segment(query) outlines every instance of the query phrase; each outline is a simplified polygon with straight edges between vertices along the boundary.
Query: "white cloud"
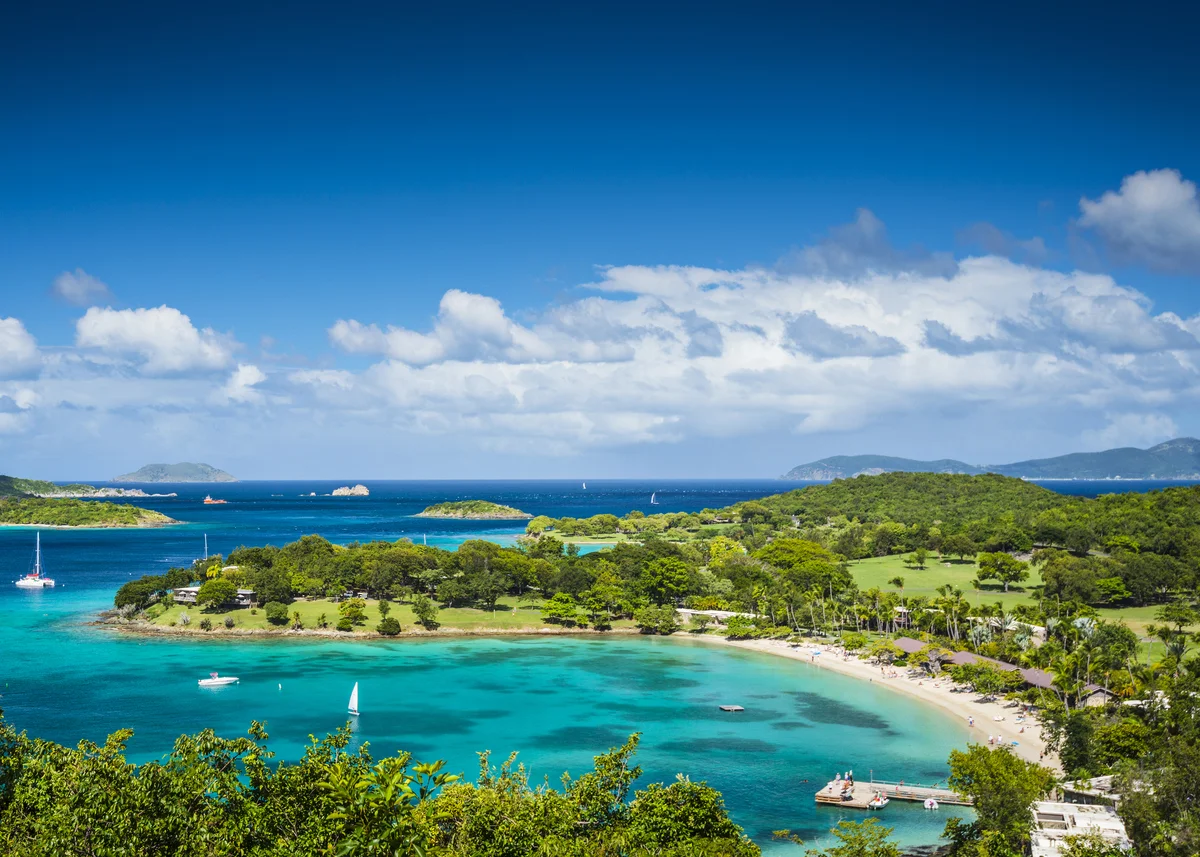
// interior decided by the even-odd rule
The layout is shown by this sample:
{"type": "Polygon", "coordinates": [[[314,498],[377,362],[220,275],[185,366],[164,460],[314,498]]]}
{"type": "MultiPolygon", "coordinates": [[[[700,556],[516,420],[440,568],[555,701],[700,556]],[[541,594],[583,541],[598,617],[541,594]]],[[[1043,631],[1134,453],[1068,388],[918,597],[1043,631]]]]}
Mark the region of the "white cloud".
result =
{"type": "Polygon", "coordinates": [[[322,400],[420,433],[462,433],[481,443],[506,449],[541,443],[546,452],[788,429],[806,433],[850,430],[935,407],[989,407],[1013,410],[1070,406],[1099,415],[1125,407],[1172,407],[1197,401],[1200,320],[1154,313],[1147,297],[1103,275],[1057,272],[987,256],[962,260],[948,277],[940,271],[861,272],[846,278],[755,268],[724,270],[669,266],[606,267],[591,288],[602,293],[549,309],[519,326],[494,299],[450,291],[430,332],[340,321],[329,334],[347,350],[372,351],[386,358],[361,373],[297,372],[291,378],[322,400]]]}
{"type": "Polygon", "coordinates": [[[253,364],[239,364],[233,372],[222,390],[224,397],[231,402],[250,403],[262,401],[263,393],[254,387],[267,380],[266,374],[253,364]]]}
{"type": "Polygon", "coordinates": [[[73,305],[82,306],[111,299],[112,295],[107,285],[78,267],[74,272],[66,271],[58,275],[52,283],[51,292],[60,299],[73,305]]]}
{"type": "Polygon", "coordinates": [[[1178,170],[1165,169],[1153,171],[1141,171],[1124,178],[1119,191],[1107,191],[1098,200],[1080,199],[1081,214],[1079,224],[1094,229],[1117,261],[1142,263],[1157,271],[1191,273],[1200,272],[1200,205],[1195,184],[1183,178],[1178,170]]]}
{"type": "Polygon", "coordinates": [[[41,356],[35,339],[27,330],[18,318],[0,318],[0,378],[9,378],[22,377],[36,371],[41,364],[41,356]]]}
{"type": "Polygon", "coordinates": [[[619,343],[599,343],[578,329],[570,332],[570,313],[559,313],[556,324],[530,329],[511,320],[495,298],[453,289],[443,294],[432,330],[428,334],[389,325],[385,331],[374,324],[365,325],[355,320],[339,320],[328,331],[331,343],[348,352],[385,355],[409,365],[420,366],[449,360],[529,363],[568,359],[582,361],[619,359],[630,355],[619,343]]]}
{"type": "Polygon", "coordinates": [[[1169,416],[1159,413],[1118,413],[1106,415],[1109,423],[1101,429],[1083,431],[1082,439],[1086,446],[1092,449],[1101,450],[1130,446],[1139,447],[1148,447],[1163,441],[1179,436],[1179,430],[1175,421],[1169,416]]]}
{"type": "Polygon", "coordinates": [[[177,309],[164,305],[159,307],[120,310],[93,307],[76,323],[76,345],[81,348],[92,348],[115,355],[134,355],[142,360],[141,369],[148,374],[157,374],[222,369],[231,362],[234,344],[229,338],[219,335],[210,328],[198,330],[188,317],[177,309]]]}

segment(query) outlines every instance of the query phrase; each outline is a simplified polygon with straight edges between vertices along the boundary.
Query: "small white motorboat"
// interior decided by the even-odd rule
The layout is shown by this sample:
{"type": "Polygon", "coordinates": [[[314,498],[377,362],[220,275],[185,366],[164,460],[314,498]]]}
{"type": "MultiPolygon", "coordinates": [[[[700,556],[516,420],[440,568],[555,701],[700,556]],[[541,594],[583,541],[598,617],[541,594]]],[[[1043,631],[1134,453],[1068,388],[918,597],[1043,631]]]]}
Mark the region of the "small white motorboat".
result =
{"type": "Polygon", "coordinates": [[[937,810],[939,806],[938,802],[931,798],[929,798],[924,801],[924,805],[925,809],[930,810],[937,810]]]}
{"type": "Polygon", "coordinates": [[[872,799],[868,803],[868,809],[880,809],[884,807],[889,803],[889,799],[884,795],[880,793],[876,793],[872,799]]]}
{"type": "Polygon", "coordinates": [[[197,684],[201,687],[219,687],[240,682],[239,678],[230,676],[219,676],[217,672],[212,672],[209,678],[199,680],[197,684]]]}

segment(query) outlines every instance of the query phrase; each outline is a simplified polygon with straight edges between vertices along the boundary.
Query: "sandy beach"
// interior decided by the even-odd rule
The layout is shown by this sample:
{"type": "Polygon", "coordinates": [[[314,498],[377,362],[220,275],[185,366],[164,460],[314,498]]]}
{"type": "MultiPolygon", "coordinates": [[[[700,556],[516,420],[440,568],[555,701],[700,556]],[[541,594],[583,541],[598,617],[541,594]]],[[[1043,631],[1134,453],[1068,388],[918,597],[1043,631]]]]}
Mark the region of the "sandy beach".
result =
{"type": "Polygon", "coordinates": [[[968,689],[961,689],[947,677],[934,680],[902,667],[882,667],[853,655],[845,656],[841,649],[831,645],[810,643],[793,644],[780,640],[730,640],[712,635],[696,635],[693,639],[772,654],[798,661],[812,668],[824,669],[880,684],[894,691],[907,694],[937,706],[965,722],[974,719],[975,741],[986,746],[989,736],[1000,736],[996,746],[1007,745],[1020,757],[1059,770],[1056,756],[1044,755],[1045,745],[1041,727],[1034,717],[1027,717],[1024,723],[1015,722],[1021,711],[1020,705],[1001,698],[987,702],[968,689]]]}

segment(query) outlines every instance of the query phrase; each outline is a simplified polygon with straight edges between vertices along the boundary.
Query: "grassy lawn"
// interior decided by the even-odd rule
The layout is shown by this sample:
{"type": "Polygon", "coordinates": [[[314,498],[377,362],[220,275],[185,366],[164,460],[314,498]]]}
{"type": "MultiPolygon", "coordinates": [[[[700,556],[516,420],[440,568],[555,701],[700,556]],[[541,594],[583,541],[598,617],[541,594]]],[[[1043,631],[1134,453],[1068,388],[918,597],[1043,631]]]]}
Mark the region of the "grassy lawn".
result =
{"type": "Polygon", "coordinates": [[[898,576],[904,579],[903,593],[908,596],[937,597],[936,588],[947,583],[962,590],[965,598],[973,604],[1000,602],[1007,608],[1020,603],[1035,603],[1029,588],[1042,583],[1036,569],[1030,569],[1030,578],[1020,585],[1025,591],[1017,591],[1016,584],[1005,594],[1002,586],[993,581],[985,581],[981,590],[975,590],[970,583],[979,574],[975,561],[946,560],[931,556],[923,569],[906,565],[900,554],[857,561],[850,564],[851,571],[860,588],[865,589],[876,587],[885,591],[900,591],[887,581],[898,576]]]}
{"type": "MultiPolygon", "coordinates": [[[[1005,592],[993,581],[984,582],[985,588],[978,590],[972,589],[971,582],[977,575],[977,565],[972,561],[942,560],[935,557],[928,558],[924,569],[906,566],[900,554],[851,562],[850,566],[853,576],[861,589],[876,587],[881,590],[895,592],[900,591],[887,581],[898,576],[904,578],[904,595],[936,597],[937,586],[949,584],[962,590],[966,599],[973,605],[1001,603],[1007,608],[1023,603],[1030,604],[1036,603],[1030,587],[1042,584],[1037,569],[1030,568],[1030,578],[1021,585],[1026,590],[1005,592]]],[[[1147,625],[1155,623],[1155,613],[1160,609],[1160,605],[1117,607],[1100,607],[1096,609],[1100,618],[1107,621],[1122,621],[1143,639],[1147,637],[1147,625]]],[[[1148,653],[1161,658],[1164,650],[1160,642],[1143,643],[1143,657],[1148,653]]]]}
{"type": "MultiPolygon", "coordinates": [[[[439,611],[437,620],[441,629],[475,630],[492,629],[507,630],[558,627],[541,621],[540,602],[518,602],[515,598],[507,597],[498,602],[495,613],[472,608],[444,608],[439,611]]],[[[181,613],[188,612],[192,625],[197,625],[203,617],[208,617],[216,627],[222,626],[226,616],[233,617],[236,628],[251,629],[279,628],[268,623],[262,608],[252,614],[249,608],[237,609],[225,612],[207,612],[190,605],[174,605],[161,616],[154,620],[154,624],[169,626],[177,622],[181,613]]],[[[339,617],[336,603],[326,599],[298,600],[289,605],[289,613],[299,612],[305,628],[318,628],[320,615],[324,613],[331,629],[339,617]]],[[[416,624],[410,606],[392,602],[390,616],[397,619],[405,631],[410,630],[416,624]]],[[[367,623],[356,630],[373,630],[380,620],[377,600],[367,600],[367,623]]],[[[632,620],[616,620],[613,627],[634,627],[632,620]]]]}

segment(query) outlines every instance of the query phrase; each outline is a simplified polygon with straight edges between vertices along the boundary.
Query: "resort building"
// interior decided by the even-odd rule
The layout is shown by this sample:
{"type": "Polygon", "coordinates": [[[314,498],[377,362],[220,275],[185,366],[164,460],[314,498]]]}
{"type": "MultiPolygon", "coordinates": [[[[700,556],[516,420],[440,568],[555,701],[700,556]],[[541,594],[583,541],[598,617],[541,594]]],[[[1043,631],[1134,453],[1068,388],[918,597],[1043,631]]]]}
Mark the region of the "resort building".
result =
{"type": "MultiPolygon", "coordinates": [[[[1043,689],[1053,689],[1054,675],[1043,670],[1032,668],[1023,668],[1017,665],[965,651],[954,652],[945,663],[952,665],[989,665],[1000,671],[1017,671],[1021,676],[1027,685],[1043,689]]],[[[1105,705],[1114,695],[1106,689],[1094,684],[1087,684],[1084,689],[1083,703],[1090,706],[1105,705]]],[[[893,641],[896,646],[908,655],[914,654],[926,648],[928,644],[912,638],[900,637],[893,641]]]]}
{"type": "MultiPolygon", "coordinates": [[[[188,587],[181,587],[171,590],[175,602],[183,604],[196,604],[200,586],[190,586],[188,587]]],[[[232,604],[237,607],[250,607],[254,600],[254,590],[238,589],[232,604]]]]}
{"type": "Polygon", "coordinates": [[[1098,835],[1105,843],[1114,845],[1126,852],[1132,851],[1132,844],[1126,833],[1125,827],[1113,807],[1102,805],[1083,805],[1070,803],[1044,801],[1033,804],[1034,827],[1031,837],[1031,857],[1058,857],[1065,847],[1069,838],[1087,835],[1098,835]]]}

